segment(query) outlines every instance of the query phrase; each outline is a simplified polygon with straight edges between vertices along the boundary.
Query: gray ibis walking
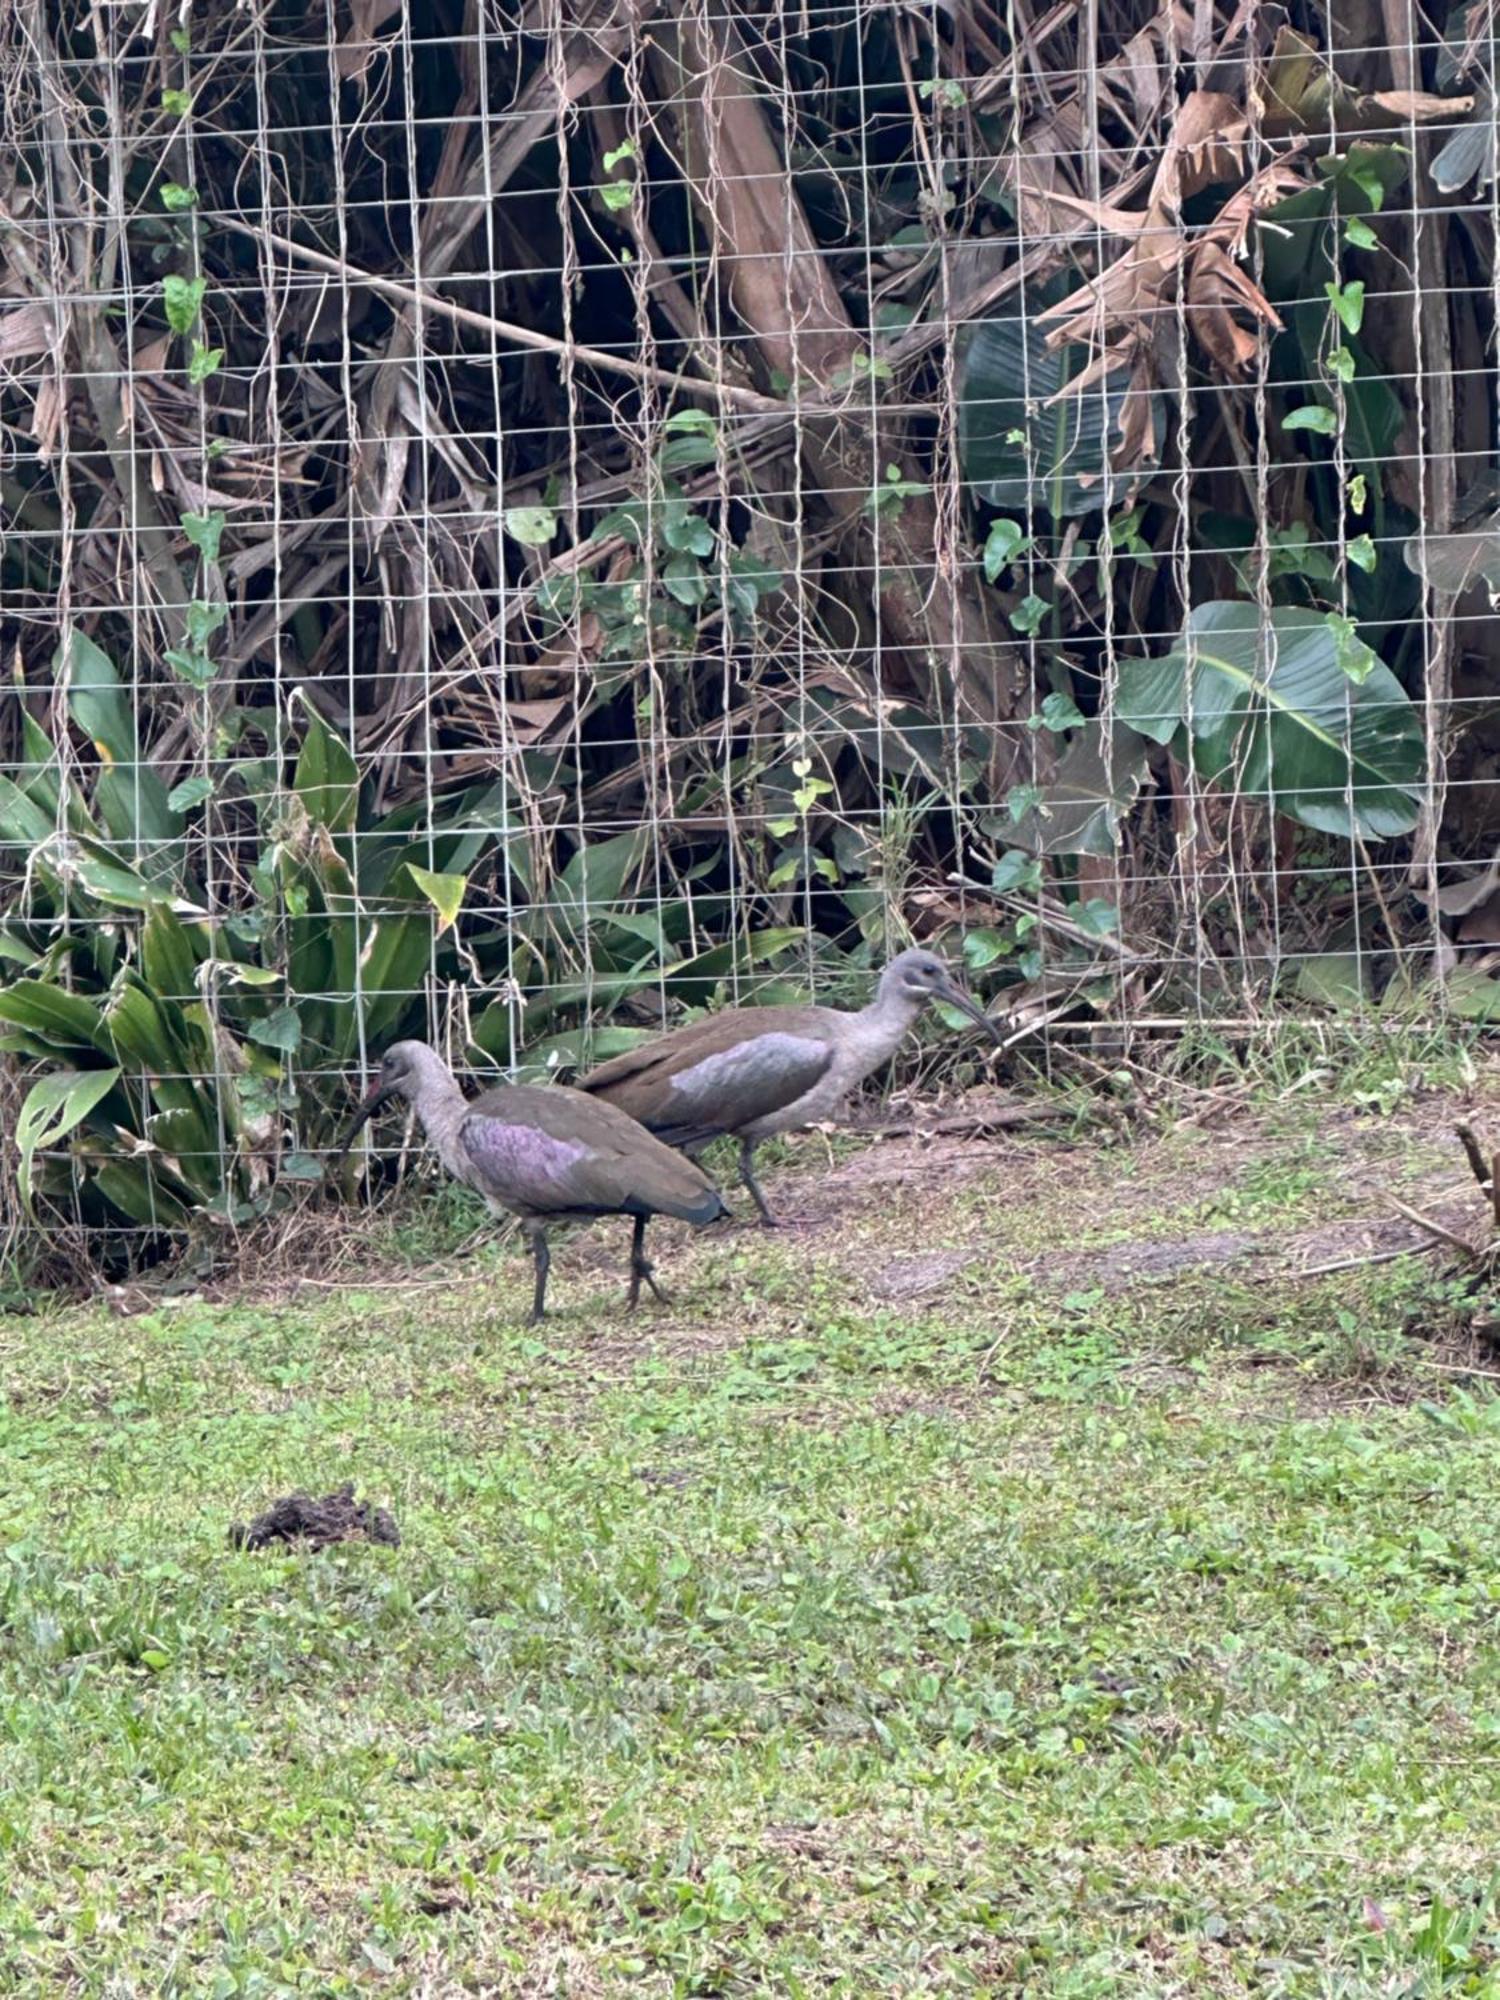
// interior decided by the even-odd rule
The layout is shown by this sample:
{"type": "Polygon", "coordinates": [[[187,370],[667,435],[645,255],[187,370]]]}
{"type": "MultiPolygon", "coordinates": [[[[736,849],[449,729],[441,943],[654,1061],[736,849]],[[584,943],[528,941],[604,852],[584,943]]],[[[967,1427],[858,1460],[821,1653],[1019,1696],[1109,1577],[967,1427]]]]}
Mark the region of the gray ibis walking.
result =
{"type": "Polygon", "coordinates": [[[668,1147],[613,1105],[562,1086],[500,1085],[468,1101],[444,1060],[425,1043],[407,1040],[392,1045],[383,1058],[377,1082],[362,1103],[342,1142],[340,1161],[369,1117],[390,1098],[400,1096],[414,1107],[427,1140],[448,1172],[478,1193],[492,1212],[520,1217],[536,1264],[532,1322],[543,1316],[550,1257],[546,1233],[549,1224],[618,1215],[634,1218],[628,1306],[635,1308],[643,1279],[665,1303],[645,1254],[645,1229],[651,1217],[664,1214],[702,1227],[728,1213],[719,1192],[695,1163],[668,1147]]]}
{"type": "Polygon", "coordinates": [[[903,951],[884,969],[874,1001],[857,1013],[816,1006],[775,1006],[730,1009],[693,1023],[614,1058],[581,1078],[577,1087],[598,1102],[617,1107],[663,1141],[692,1155],[720,1136],[739,1138],[739,1173],[767,1228],[777,1225],[753,1173],[753,1152],[760,1140],[819,1121],[834,1112],[851,1091],[893,1055],[927,1002],[941,998],[1001,1039],[998,1028],[934,953],[920,948],[903,951]]]}

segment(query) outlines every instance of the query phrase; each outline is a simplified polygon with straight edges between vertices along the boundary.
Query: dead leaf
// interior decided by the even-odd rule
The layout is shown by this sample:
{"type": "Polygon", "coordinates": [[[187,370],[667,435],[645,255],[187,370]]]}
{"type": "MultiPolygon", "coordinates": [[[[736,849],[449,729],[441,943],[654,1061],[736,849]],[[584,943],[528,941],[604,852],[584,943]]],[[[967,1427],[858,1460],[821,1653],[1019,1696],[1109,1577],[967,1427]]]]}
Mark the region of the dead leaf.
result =
{"type": "Polygon", "coordinates": [[[367,520],[367,534],[372,552],[378,548],[387,530],[398,515],[411,443],[410,432],[400,429],[380,439],[372,441],[370,448],[379,453],[382,460],[381,475],[373,506],[367,520]]]}
{"type": "Polygon", "coordinates": [[[55,379],[48,374],[38,386],[34,400],[30,433],[36,441],[38,458],[45,463],[52,457],[61,428],[63,407],[61,395],[55,379]]]}
{"type": "Polygon", "coordinates": [[[505,704],[504,716],[518,747],[523,749],[531,747],[544,740],[558,720],[571,711],[571,701],[563,696],[549,699],[510,701],[505,704]]]}
{"type": "MultiPolygon", "coordinates": [[[[1467,916],[1485,902],[1500,885],[1500,851],[1477,874],[1445,883],[1439,888],[1434,901],[1434,908],[1444,916],[1467,916]]],[[[1423,891],[1418,887],[1417,894],[1425,901],[1423,891]]]]}
{"type": "Polygon", "coordinates": [[[49,313],[43,305],[35,301],[27,301],[0,314],[0,365],[49,353],[54,346],[54,333],[49,313]]]}
{"type": "Polygon", "coordinates": [[[1262,348],[1261,328],[1279,333],[1283,324],[1268,300],[1244,270],[1212,239],[1200,243],[1185,270],[1185,312],[1191,331],[1209,356],[1230,373],[1241,374],[1254,363],[1262,348]],[[1241,320],[1251,320],[1257,330],[1251,331],[1241,320]]]}
{"type": "Polygon", "coordinates": [[[1374,93],[1366,100],[1397,117],[1419,123],[1433,121],[1471,112],[1475,103],[1474,96],[1444,97],[1429,93],[1398,90],[1374,93]]]}

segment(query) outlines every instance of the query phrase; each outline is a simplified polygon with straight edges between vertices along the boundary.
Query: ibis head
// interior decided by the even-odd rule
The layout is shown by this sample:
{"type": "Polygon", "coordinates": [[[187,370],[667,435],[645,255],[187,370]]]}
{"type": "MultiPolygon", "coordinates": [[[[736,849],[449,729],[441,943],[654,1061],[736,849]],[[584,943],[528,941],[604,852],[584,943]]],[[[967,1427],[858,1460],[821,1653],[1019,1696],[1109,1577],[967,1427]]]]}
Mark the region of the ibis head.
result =
{"type": "Polygon", "coordinates": [[[383,1056],[375,1083],[360,1104],[340,1146],[338,1160],[342,1161],[358,1133],[378,1109],[398,1095],[422,1111],[424,1098],[450,1094],[455,1088],[451,1073],[436,1051],[420,1041],[410,1040],[393,1044],[383,1056]]]}
{"type": "Polygon", "coordinates": [[[1002,1038],[999,1028],[974,998],[960,986],[943,960],[931,951],[918,947],[901,952],[887,966],[880,982],[880,1001],[895,1001],[917,1009],[932,1000],[939,1000],[955,1008],[976,1024],[985,1028],[997,1042],[1002,1038]]]}

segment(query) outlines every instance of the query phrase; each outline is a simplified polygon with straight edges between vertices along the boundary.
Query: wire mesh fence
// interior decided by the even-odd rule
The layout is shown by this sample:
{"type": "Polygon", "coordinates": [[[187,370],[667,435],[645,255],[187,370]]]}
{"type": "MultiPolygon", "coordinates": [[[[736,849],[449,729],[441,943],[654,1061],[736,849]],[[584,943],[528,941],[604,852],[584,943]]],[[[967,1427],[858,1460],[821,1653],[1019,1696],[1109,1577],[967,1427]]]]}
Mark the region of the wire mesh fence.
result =
{"type": "Polygon", "coordinates": [[[792,989],[843,998],[900,942],[931,939],[963,967],[1019,1051],[1121,1053],[1337,1019],[1387,1026],[1491,1016],[1500,915],[1492,590],[1500,585],[1493,0],[1433,21],[1406,0],[1350,8],[1076,3],[497,6],[493,0],[16,4],[0,20],[6,144],[0,163],[0,603],[10,675],[0,711],[0,1046],[8,1053],[6,1194],[19,1226],[68,1221],[119,1245],[256,1214],[319,1180],[353,1080],[396,1034],[428,1035],[464,1066],[564,1075],[693,1009],[792,989]]]}

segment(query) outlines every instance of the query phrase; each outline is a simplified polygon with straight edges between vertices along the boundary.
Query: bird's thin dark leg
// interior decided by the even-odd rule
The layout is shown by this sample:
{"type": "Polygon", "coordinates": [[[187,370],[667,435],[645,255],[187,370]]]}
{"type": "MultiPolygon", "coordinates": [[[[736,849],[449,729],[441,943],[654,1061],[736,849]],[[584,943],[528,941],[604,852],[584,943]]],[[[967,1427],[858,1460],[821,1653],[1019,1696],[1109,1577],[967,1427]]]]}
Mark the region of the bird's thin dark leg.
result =
{"type": "Polygon", "coordinates": [[[753,1143],[747,1139],[742,1139],[739,1148],[739,1171],[742,1182],[751,1195],[760,1214],[762,1226],[766,1228],[775,1228],[779,1226],[777,1219],[769,1207],[756,1180],[753,1170],[753,1143]]]}
{"type": "Polygon", "coordinates": [[[530,1323],[535,1324],[543,1319],[545,1296],[550,1265],[550,1252],[544,1228],[532,1224],[527,1230],[530,1241],[535,1267],[535,1284],[530,1323]]]}
{"type": "Polygon", "coordinates": [[[641,1282],[643,1278],[659,1302],[666,1304],[671,1303],[655,1281],[652,1267],[644,1253],[644,1247],[647,1216],[637,1216],[634,1220],[631,1255],[631,1278],[627,1301],[628,1309],[634,1310],[638,1303],[641,1282]]]}

